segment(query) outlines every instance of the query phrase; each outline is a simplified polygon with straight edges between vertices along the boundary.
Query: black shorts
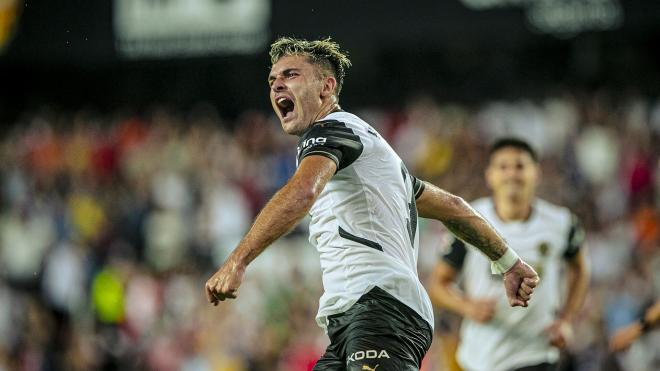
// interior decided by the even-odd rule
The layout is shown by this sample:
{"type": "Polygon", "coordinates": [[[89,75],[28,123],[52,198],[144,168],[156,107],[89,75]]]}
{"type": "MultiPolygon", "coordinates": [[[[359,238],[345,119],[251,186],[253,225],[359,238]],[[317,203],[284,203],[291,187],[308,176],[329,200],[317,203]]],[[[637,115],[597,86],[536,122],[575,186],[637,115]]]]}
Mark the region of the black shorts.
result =
{"type": "Polygon", "coordinates": [[[413,310],[380,288],[376,287],[360,298],[347,312],[328,317],[328,333],[331,343],[312,371],[418,371],[422,360],[431,345],[432,333],[430,325],[413,310]]]}
{"type": "Polygon", "coordinates": [[[558,369],[558,365],[553,363],[543,363],[541,364],[534,365],[532,366],[528,366],[517,368],[511,371],[557,371],[558,369]]]}

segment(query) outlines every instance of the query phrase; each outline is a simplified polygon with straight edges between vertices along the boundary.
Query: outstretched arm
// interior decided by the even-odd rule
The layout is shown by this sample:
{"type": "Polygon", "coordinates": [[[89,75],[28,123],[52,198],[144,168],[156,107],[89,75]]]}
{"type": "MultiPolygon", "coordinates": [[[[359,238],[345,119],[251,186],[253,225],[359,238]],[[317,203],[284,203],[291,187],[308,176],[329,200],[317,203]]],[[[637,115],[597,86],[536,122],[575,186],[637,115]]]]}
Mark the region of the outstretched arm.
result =
{"type": "Polygon", "coordinates": [[[325,186],[334,174],[337,167],[335,162],[325,156],[309,155],[302,160],[296,172],[286,184],[272,198],[261,211],[248,232],[220,268],[206,283],[205,289],[208,300],[215,305],[228,298],[236,298],[247,265],[267,248],[274,241],[289,231],[306,215],[325,186]]]}
{"type": "Polygon", "coordinates": [[[508,248],[506,243],[490,224],[467,203],[462,198],[445,191],[425,181],[423,193],[416,200],[418,212],[421,217],[436,219],[442,222],[452,233],[465,242],[474,246],[483,252],[492,261],[492,269],[494,273],[503,273],[505,286],[510,305],[515,306],[525,306],[538,282],[538,276],[534,270],[520,259],[514,251],[508,248]]]}

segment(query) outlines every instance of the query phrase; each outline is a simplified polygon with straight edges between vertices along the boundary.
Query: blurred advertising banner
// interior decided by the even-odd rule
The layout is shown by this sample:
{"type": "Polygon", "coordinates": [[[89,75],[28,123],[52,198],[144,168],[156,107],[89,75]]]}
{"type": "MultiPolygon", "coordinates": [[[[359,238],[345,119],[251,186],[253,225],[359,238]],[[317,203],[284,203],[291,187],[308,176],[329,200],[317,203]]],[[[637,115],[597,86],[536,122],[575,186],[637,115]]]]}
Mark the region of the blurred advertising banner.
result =
{"type": "Polygon", "coordinates": [[[485,10],[512,6],[524,8],[528,24],[537,31],[563,37],[569,37],[584,31],[597,31],[612,30],[618,28],[622,25],[624,16],[623,8],[619,0],[461,0],[461,2],[469,8],[476,10],[485,10]]]}
{"type": "Polygon", "coordinates": [[[16,28],[23,4],[23,0],[0,0],[0,54],[9,45],[16,28]]]}
{"type": "Polygon", "coordinates": [[[114,27],[116,48],[120,54],[130,58],[151,57],[199,56],[225,54],[248,54],[262,49],[268,40],[268,27],[271,13],[270,0],[114,0],[114,27]]]}

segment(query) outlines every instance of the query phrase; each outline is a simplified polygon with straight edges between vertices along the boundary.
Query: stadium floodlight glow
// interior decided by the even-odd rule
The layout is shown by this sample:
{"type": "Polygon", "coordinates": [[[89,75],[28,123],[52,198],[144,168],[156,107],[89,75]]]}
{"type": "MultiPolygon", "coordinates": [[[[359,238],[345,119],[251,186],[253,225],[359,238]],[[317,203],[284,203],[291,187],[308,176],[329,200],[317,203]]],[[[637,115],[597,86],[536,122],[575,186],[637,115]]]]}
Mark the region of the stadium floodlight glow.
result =
{"type": "Polygon", "coordinates": [[[541,0],[533,3],[526,11],[527,18],[530,24],[541,32],[569,36],[587,30],[605,30],[614,29],[621,25],[623,21],[623,12],[618,0],[541,0]]]}
{"type": "Polygon", "coordinates": [[[463,4],[471,9],[478,10],[483,10],[495,8],[499,8],[509,6],[517,6],[524,7],[529,3],[534,1],[528,0],[460,0],[463,4]]]}
{"type": "Polygon", "coordinates": [[[513,6],[524,8],[527,20],[533,30],[556,35],[562,37],[571,36],[582,31],[593,30],[599,31],[615,29],[623,23],[624,15],[622,7],[619,0],[460,0],[467,7],[474,10],[483,10],[513,6]]]}

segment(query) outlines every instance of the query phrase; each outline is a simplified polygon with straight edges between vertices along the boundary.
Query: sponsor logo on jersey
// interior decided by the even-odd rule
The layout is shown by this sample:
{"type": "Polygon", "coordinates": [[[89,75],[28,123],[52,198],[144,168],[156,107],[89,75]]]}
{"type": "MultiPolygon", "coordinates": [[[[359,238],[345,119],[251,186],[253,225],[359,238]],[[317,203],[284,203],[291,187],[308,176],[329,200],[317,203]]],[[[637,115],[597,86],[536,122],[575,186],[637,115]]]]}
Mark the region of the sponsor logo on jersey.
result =
{"type": "Polygon", "coordinates": [[[324,137],[317,137],[315,138],[309,138],[303,141],[302,146],[303,149],[314,145],[321,145],[326,143],[328,138],[324,137]]]}
{"type": "Polygon", "coordinates": [[[371,368],[371,367],[367,365],[363,365],[362,368],[363,371],[376,371],[376,370],[379,365],[377,365],[373,368],[371,368]]]}
{"type": "Polygon", "coordinates": [[[303,141],[300,146],[297,147],[297,152],[298,156],[300,155],[301,151],[302,151],[308,147],[316,145],[322,145],[326,144],[328,138],[324,137],[316,137],[314,138],[309,138],[303,141]]]}
{"type": "Polygon", "coordinates": [[[381,351],[373,350],[368,350],[364,351],[358,351],[351,354],[348,358],[347,362],[363,360],[364,359],[371,359],[390,358],[390,357],[386,350],[379,350],[381,351]]]}

